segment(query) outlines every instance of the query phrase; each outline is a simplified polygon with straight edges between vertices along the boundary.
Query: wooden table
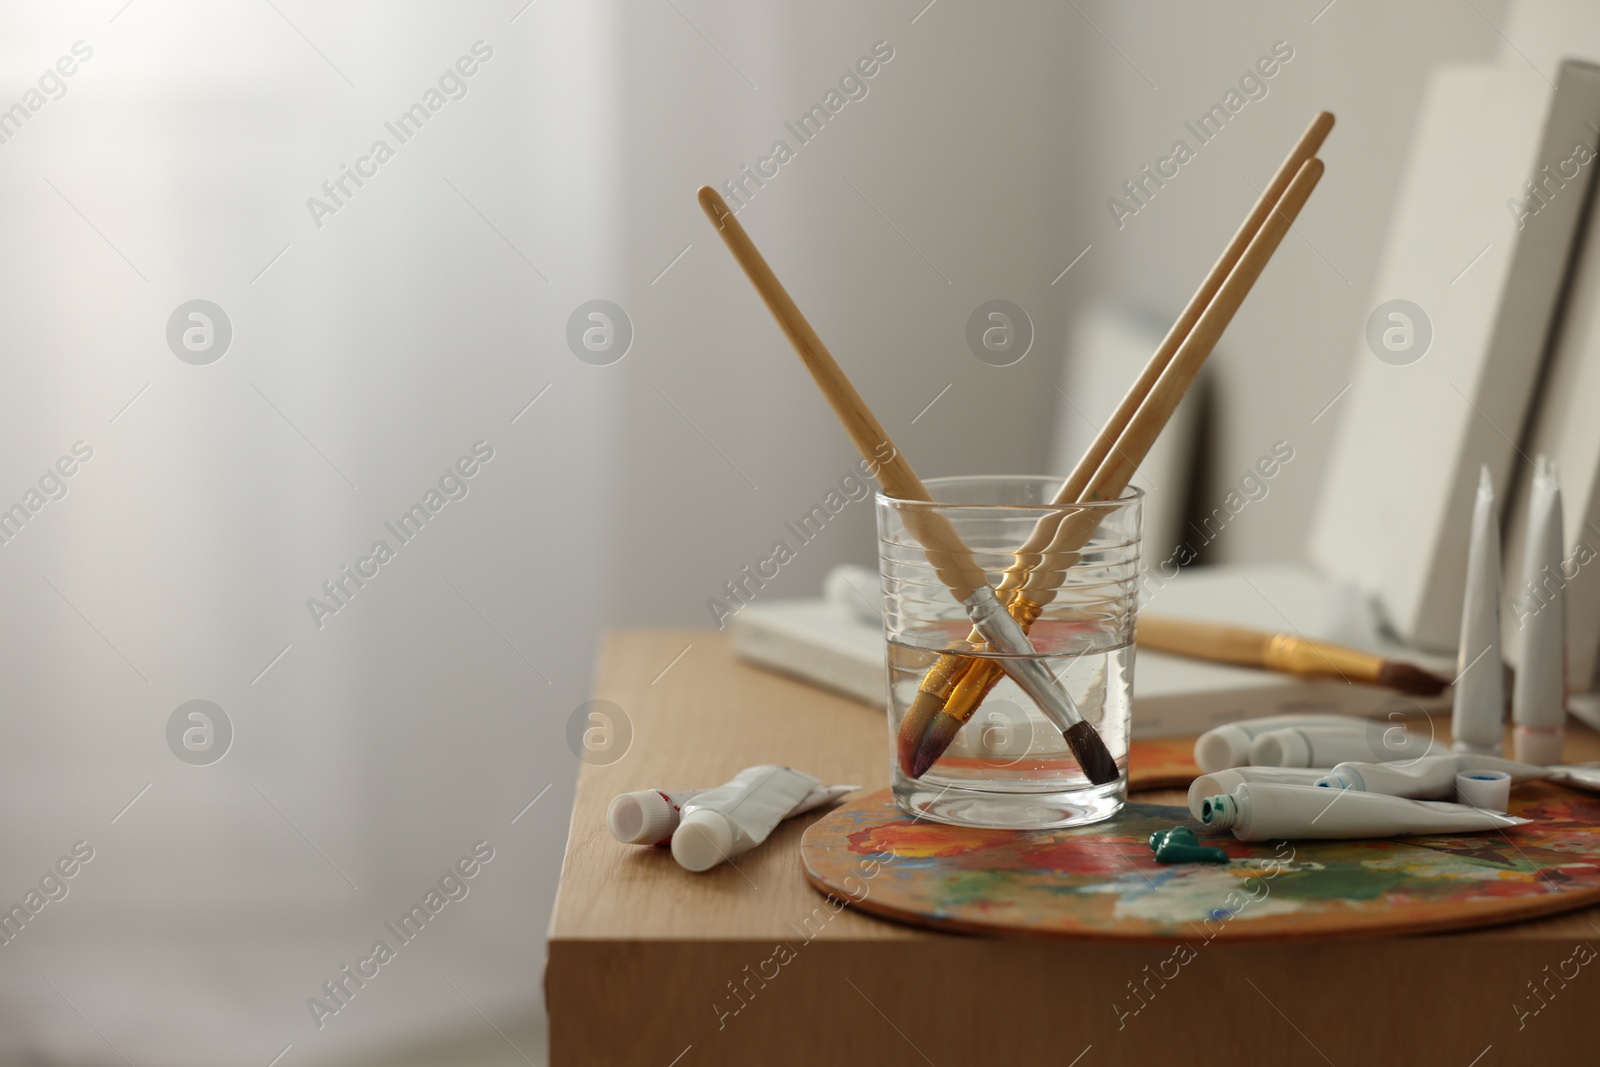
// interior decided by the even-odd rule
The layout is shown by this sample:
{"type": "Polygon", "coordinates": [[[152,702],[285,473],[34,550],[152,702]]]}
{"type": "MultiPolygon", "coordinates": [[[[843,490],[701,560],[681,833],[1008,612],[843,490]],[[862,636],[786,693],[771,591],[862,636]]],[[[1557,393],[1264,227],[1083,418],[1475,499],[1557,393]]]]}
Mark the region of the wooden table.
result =
{"type": "MultiPolygon", "coordinates": [[[[845,912],[801,928],[823,901],[802,876],[797,845],[811,815],[784,823],[762,848],[704,875],[687,874],[663,851],[617,844],[603,827],[604,806],[620,791],[716,784],[750,763],[784,762],[833,782],[887,785],[887,719],[862,705],[736,662],[724,637],[707,630],[626,632],[608,638],[599,659],[595,696],[619,705],[632,723],[632,747],[614,764],[582,767],[550,937],[546,982],[553,1065],[872,1064],[953,1066],[1027,1061],[1064,1067],[1125,1063],[1320,1064],[1420,1063],[1483,1067],[1553,1060],[1596,1063],[1591,1006],[1600,995],[1600,960],[1563,983],[1556,975],[1583,942],[1600,948],[1600,907],[1530,923],[1461,934],[1297,945],[1208,945],[1121,1027],[1113,1007],[1172,953],[1171,946],[1148,943],[1027,943],[937,934],[845,912]],[[782,944],[793,954],[769,981],[757,973],[782,944]],[[1529,983],[1548,991],[1536,1002],[1529,983]],[[1537,1015],[1517,1014],[1543,1002],[1537,1015]]],[[[1568,760],[1600,759],[1600,737],[1569,719],[1568,760]]],[[[1181,804],[1180,793],[1139,798],[1181,804]]]]}

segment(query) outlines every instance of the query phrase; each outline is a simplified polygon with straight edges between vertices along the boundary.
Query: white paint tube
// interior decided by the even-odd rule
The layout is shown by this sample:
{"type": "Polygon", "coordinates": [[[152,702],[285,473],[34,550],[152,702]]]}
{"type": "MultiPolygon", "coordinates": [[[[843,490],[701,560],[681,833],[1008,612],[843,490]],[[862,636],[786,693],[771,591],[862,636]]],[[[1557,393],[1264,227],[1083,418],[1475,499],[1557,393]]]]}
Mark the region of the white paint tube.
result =
{"type": "Polygon", "coordinates": [[[1456,752],[1499,755],[1503,748],[1505,706],[1504,671],[1500,641],[1500,546],[1494,493],[1488,467],[1482,467],[1473,512],[1458,655],[1451,730],[1456,752]]]}
{"type": "Polygon", "coordinates": [[[1251,742],[1249,758],[1252,765],[1287,767],[1332,767],[1347,761],[1383,762],[1414,759],[1429,754],[1431,738],[1374,720],[1353,731],[1347,727],[1310,726],[1270,730],[1260,734],[1251,742]]]}
{"type": "Polygon", "coordinates": [[[1267,716],[1230,723],[1208,730],[1197,738],[1194,750],[1196,763],[1202,771],[1207,773],[1244,766],[1249,763],[1249,751],[1252,740],[1261,733],[1272,729],[1310,725],[1336,727],[1342,726],[1360,734],[1368,728],[1368,721],[1358,717],[1325,713],[1307,713],[1267,716]]]}
{"type": "Polygon", "coordinates": [[[672,836],[671,851],[678,864],[691,871],[704,871],[758,846],[821,782],[814,777],[777,765],[761,765],[744,769],[729,782],[698,795],[685,804],[679,828],[672,836]]]}
{"type": "Polygon", "coordinates": [[[607,827],[618,841],[630,844],[666,846],[679,825],[683,804],[707,791],[699,789],[670,791],[653,789],[620,794],[608,805],[606,816],[607,827]]]}
{"type": "Polygon", "coordinates": [[[1347,762],[1339,764],[1313,784],[1337,790],[1347,789],[1414,799],[1446,799],[1456,795],[1456,774],[1468,771],[1498,771],[1510,774],[1513,784],[1547,778],[1550,772],[1546,767],[1492,756],[1457,753],[1445,753],[1397,763],[1347,762]]]}
{"type": "Polygon", "coordinates": [[[1190,812],[1196,820],[1202,819],[1202,802],[1210,796],[1230,793],[1244,781],[1302,785],[1314,785],[1328,772],[1321,768],[1255,767],[1246,766],[1220,770],[1200,775],[1190,784],[1187,800],[1190,812]]]}
{"type": "MultiPolygon", "coordinates": [[[[667,847],[680,823],[682,807],[690,800],[708,791],[704,789],[668,791],[653,789],[622,794],[615,798],[608,807],[606,816],[608,828],[616,839],[623,843],[667,847]]],[[[784,818],[790,817],[814,810],[861,788],[853,785],[814,786],[784,818]]]]}
{"type": "Polygon", "coordinates": [[[1584,791],[1600,793],[1600,765],[1592,764],[1560,765],[1548,767],[1548,781],[1561,784],[1584,791]]]}
{"type": "Polygon", "coordinates": [[[1515,639],[1519,654],[1513,692],[1514,746],[1518,759],[1541,764],[1559,763],[1564,740],[1565,717],[1566,630],[1565,582],[1563,578],[1563,528],[1562,505],[1555,464],[1542,454],[1538,459],[1530,496],[1523,573],[1535,590],[1533,610],[1519,619],[1515,639]]]}
{"type": "Polygon", "coordinates": [[[811,789],[784,818],[788,818],[811,811],[837,800],[850,793],[860,789],[860,784],[841,784],[828,786],[819,785],[811,789]]]}
{"type": "Polygon", "coordinates": [[[1202,821],[1215,829],[1230,829],[1238,840],[1382,838],[1413,834],[1450,834],[1509,828],[1530,821],[1459,804],[1408,799],[1352,790],[1335,791],[1318,787],[1245,782],[1230,793],[1209,797],[1202,804],[1202,821]]]}

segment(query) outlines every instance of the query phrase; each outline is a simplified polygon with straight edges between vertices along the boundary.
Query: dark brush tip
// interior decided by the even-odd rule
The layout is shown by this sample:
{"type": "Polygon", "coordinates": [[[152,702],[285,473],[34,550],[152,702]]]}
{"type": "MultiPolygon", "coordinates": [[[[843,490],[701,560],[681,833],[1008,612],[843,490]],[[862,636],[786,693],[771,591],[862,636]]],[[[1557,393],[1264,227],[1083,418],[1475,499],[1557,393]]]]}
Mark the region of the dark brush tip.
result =
{"type": "Polygon", "coordinates": [[[1433,696],[1443,691],[1449,684],[1448,680],[1409,663],[1393,661],[1385,661],[1379,672],[1379,685],[1412,695],[1433,696]]]}
{"type": "Polygon", "coordinates": [[[1121,774],[1113,757],[1098,734],[1088,722],[1080,721],[1065,731],[1064,736],[1089,780],[1094,784],[1106,784],[1116,781],[1121,774]]]}
{"type": "Polygon", "coordinates": [[[917,777],[921,774],[916,768],[916,755],[920,747],[922,730],[918,724],[903,720],[895,738],[895,745],[898,766],[901,772],[912,777],[917,777]]]}
{"type": "Polygon", "coordinates": [[[896,752],[901,772],[914,778],[919,777],[926,769],[925,765],[919,767],[918,754],[923,746],[925,735],[942,710],[942,702],[935,693],[919,691],[911,706],[901,720],[896,736],[896,752]]]}
{"type": "Polygon", "coordinates": [[[920,739],[914,730],[907,730],[903,724],[896,737],[896,752],[898,767],[902,773],[911,777],[920,777],[916,756],[920,743],[920,739]]]}
{"type": "Polygon", "coordinates": [[[952,716],[940,713],[935,718],[923,735],[914,755],[912,768],[910,773],[913,778],[919,778],[940,759],[964,724],[952,716]]]}

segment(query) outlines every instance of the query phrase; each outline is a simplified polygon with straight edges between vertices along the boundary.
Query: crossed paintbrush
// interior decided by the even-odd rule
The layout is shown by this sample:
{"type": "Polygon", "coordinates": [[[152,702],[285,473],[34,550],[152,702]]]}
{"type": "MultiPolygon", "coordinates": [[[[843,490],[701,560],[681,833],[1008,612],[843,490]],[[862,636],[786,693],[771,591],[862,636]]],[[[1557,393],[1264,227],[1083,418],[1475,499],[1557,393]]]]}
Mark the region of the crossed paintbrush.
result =
{"type": "MultiPolygon", "coordinates": [[[[1116,499],[1123,491],[1319,180],[1324,166],[1315,155],[1335,121],[1331,113],[1321,112],[1311,122],[1140,375],[1051,502],[1056,505],[1116,499]]],[[[991,662],[951,653],[944,656],[927,672],[912,706],[902,720],[897,742],[901,771],[917,778],[935,763],[1001,676],[991,662]]],[[[1077,551],[1094,532],[1093,514],[1069,510],[1043,517],[1017,554],[997,593],[1023,628],[1028,628],[1049,603],[1077,551]]]]}
{"type": "MultiPolygon", "coordinates": [[[[1024,630],[1004,608],[983,571],[946,516],[932,508],[914,509],[906,515],[906,527],[922,548],[939,579],[963,607],[984,643],[1009,655],[1003,669],[1062,732],[1087,777],[1095,784],[1114,783],[1122,774],[1108,748],[1046,667],[1036,657],[1024,630]]],[[[698,196],[701,205],[806,366],[864,458],[890,457],[880,461],[877,478],[886,493],[903,500],[932,502],[925,487],[788,294],[720,195],[709,187],[701,187],[698,196]]]]}

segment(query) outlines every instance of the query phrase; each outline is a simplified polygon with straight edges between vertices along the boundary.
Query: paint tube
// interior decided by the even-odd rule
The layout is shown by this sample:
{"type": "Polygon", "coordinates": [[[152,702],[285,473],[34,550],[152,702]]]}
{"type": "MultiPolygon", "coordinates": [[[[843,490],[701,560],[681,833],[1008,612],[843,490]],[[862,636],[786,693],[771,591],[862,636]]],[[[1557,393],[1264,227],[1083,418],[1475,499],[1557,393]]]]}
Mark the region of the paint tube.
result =
{"type": "Polygon", "coordinates": [[[671,852],[680,865],[691,871],[705,871],[762,843],[777,825],[821,782],[813,777],[775,764],[746,768],[727,783],[700,794],[685,804],[680,825],[672,837],[671,852]]]}
{"type": "MultiPolygon", "coordinates": [[[[617,840],[624,843],[667,847],[680,823],[682,807],[690,800],[708,791],[704,789],[669,791],[653,789],[622,794],[615,798],[608,807],[606,816],[608,828],[617,840]]],[[[809,791],[784,818],[790,817],[814,810],[861,788],[857,785],[818,785],[809,791]]]]}
{"type": "Polygon", "coordinates": [[[1334,792],[1320,787],[1243,782],[1231,793],[1207,797],[1202,806],[1202,821],[1215,829],[1231,829],[1237,839],[1246,841],[1319,838],[1334,839],[1398,836],[1412,834],[1452,834],[1505,828],[1525,824],[1529,820],[1486,811],[1466,805],[1434,801],[1414,800],[1352,790],[1334,792]]]}
{"type": "Polygon", "coordinates": [[[1499,755],[1503,747],[1505,701],[1503,664],[1500,642],[1500,549],[1494,491],[1486,465],[1481,470],[1472,519],[1452,716],[1453,748],[1459,752],[1499,755]]]}
{"type": "Polygon", "coordinates": [[[1249,754],[1251,764],[1257,766],[1302,767],[1332,767],[1347,761],[1383,762],[1413,759],[1427,754],[1431,746],[1431,738],[1375,721],[1356,730],[1345,727],[1311,726],[1270,730],[1259,734],[1251,743],[1249,754]]]}
{"type": "Polygon", "coordinates": [[[1197,765],[1205,773],[1244,766],[1249,763],[1249,751],[1252,740],[1261,733],[1273,729],[1309,725],[1343,727],[1359,733],[1367,728],[1367,721],[1358,717],[1323,713],[1317,714],[1307,713],[1268,716],[1226,724],[1207,731],[1196,740],[1194,754],[1197,765]]]}
{"type": "Polygon", "coordinates": [[[1412,761],[1391,763],[1347,762],[1339,764],[1313,784],[1337,790],[1347,789],[1414,799],[1446,799],[1455,796],[1457,775],[1462,772],[1481,771],[1499,771],[1509,774],[1513,783],[1544,779],[1549,773],[1546,767],[1492,756],[1446,753],[1422,757],[1412,761]]]}
{"type": "Polygon", "coordinates": [[[854,783],[828,786],[820,785],[812,788],[786,815],[785,819],[814,810],[861,788],[854,783]]]}
{"type": "Polygon", "coordinates": [[[1548,781],[1561,784],[1584,791],[1600,793],[1600,765],[1592,764],[1560,765],[1548,768],[1548,781]]]}
{"type": "Polygon", "coordinates": [[[1533,610],[1517,622],[1516,643],[1519,653],[1513,691],[1514,747],[1518,759],[1544,764],[1560,762],[1565,728],[1565,582],[1562,578],[1563,532],[1562,505],[1555,464],[1542,454],[1537,461],[1527,524],[1523,574],[1538,591],[1533,610]]]}
{"type": "Polygon", "coordinates": [[[670,791],[653,789],[620,794],[608,805],[606,816],[607,828],[620,843],[666,846],[679,825],[683,804],[707,791],[701,789],[670,791]]]}
{"type": "Polygon", "coordinates": [[[1195,819],[1201,819],[1203,801],[1209,796],[1230,793],[1244,781],[1284,784],[1315,785],[1327,772],[1321,768],[1256,767],[1247,766],[1220,770],[1198,776],[1191,784],[1188,791],[1188,806],[1195,819]]]}

